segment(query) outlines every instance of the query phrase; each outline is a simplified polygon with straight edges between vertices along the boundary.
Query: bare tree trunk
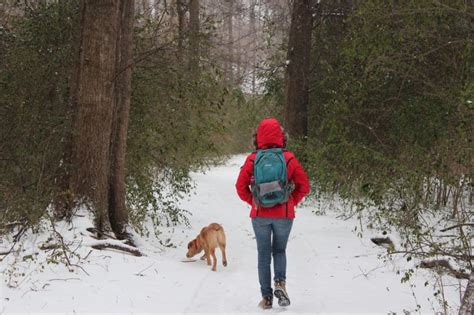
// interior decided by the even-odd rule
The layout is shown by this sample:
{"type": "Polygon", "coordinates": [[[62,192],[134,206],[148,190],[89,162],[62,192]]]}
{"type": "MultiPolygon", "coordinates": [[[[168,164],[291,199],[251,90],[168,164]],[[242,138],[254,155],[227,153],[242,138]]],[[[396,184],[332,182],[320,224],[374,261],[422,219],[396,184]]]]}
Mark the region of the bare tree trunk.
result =
{"type": "Polygon", "coordinates": [[[193,79],[197,79],[199,67],[200,53],[199,44],[200,46],[199,33],[200,26],[199,13],[200,7],[199,0],[190,0],[189,5],[189,15],[190,13],[189,27],[190,31],[189,38],[190,51],[189,66],[193,79]]]}
{"type": "Polygon", "coordinates": [[[114,115],[112,123],[112,134],[110,150],[110,172],[109,195],[109,214],[112,228],[118,238],[127,238],[127,233],[126,228],[128,224],[128,211],[125,204],[125,170],[126,136],[128,127],[130,104],[132,71],[133,47],[134,0],[122,0],[120,4],[120,11],[119,32],[117,40],[115,88],[115,106],[114,115]]]}
{"type": "Polygon", "coordinates": [[[233,59],[233,11],[233,0],[227,0],[227,9],[228,9],[226,18],[227,34],[227,57],[225,63],[225,77],[229,85],[233,85],[234,81],[233,66],[234,57],[233,59]]]}
{"type": "Polygon", "coordinates": [[[241,85],[243,80],[244,75],[243,72],[245,71],[242,66],[242,32],[241,34],[242,26],[242,20],[240,16],[237,16],[235,23],[237,31],[236,49],[236,53],[234,59],[234,60],[236,67],[235,84],[237,85],[241,85]]]}
{"type": "Polygon", "coordinates": [[[471,271],[470,278],[465,291],[461,302],[461,306],[459,311],[459,315],[472,315],[474,312],[474,271],[471,271]]]}
{"type": "Polygon", "coordinates": [[[256,44],[257,40],[256,31],[256,15],[255,10],[256,4],[256,0],[253,0],[251,4],[250,5],[249,15],[251,35],[253,40],[252,43],[252,52],[251,69],[252,73],[251,74],[252,80],[251,85],[252,89],[252,93],[255,94],[256,92],[256,44]]]}
{"type": "Polygon", "coordinates": [[[180,64],[182,63],[183,59],[183,51],[184,47],[183,42],[184,42],[185,24],[185,9],[184,5],[183,0],[176,0],[176,8],[178,19],[178,60],[180,64]]]}
{"type": "Polygon", "coordinates": [[[141,0],[142,5],[143,15],[145,19],[151,19],[151,11],[152,11],[151,7],[150,0],[141,0]]]}
{"type": "Polygon", "coordinates": [[[10,5],[6,2],[1,2],[0,5],[0,25],[4,26],[6,25],[7,7],[10,5]]]}
{"type": "Polygon", "coordinates": [[[294,0],[290,31],[287,59],[287,67],[285,81],[285,95],[286,99],[285,106],[285,126],[290,135],[296,138],[305,138],[307,135],[307,116],[309,97],[309,82],[310,60],[312,20],[311,0],[294,0]]]}

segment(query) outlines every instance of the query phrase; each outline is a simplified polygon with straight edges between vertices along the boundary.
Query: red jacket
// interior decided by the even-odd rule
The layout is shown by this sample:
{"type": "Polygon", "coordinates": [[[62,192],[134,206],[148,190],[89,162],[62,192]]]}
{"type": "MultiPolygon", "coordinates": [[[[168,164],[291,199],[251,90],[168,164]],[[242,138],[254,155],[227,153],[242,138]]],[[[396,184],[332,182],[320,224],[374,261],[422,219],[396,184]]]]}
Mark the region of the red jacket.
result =
{"type": "MultiPolygon", "coordinates": [[[[308,177],[293,153],[289,151],[284,151],[284,156],[287,163],[287,168],[288,180],[294,182],[294,189],[290,196],[289,200],[285,203],[276,205],[270,208],[257,207],[253,201],[253,196],[250,189],[251,179],[253,175],[253,163],[256,156],[255,152],[248,155],[240,171],[236,184],[237,193],[241,199],[251,205],[250,217],[285,218],[295,218],[295,207],[310,190],[308,177]]],[[[262,149],[272,147],[283,147],[284,143],[284,136],[281,127],[276,119],[264,119],[257,128],[256,140],[257,148],[262,149]]]]}

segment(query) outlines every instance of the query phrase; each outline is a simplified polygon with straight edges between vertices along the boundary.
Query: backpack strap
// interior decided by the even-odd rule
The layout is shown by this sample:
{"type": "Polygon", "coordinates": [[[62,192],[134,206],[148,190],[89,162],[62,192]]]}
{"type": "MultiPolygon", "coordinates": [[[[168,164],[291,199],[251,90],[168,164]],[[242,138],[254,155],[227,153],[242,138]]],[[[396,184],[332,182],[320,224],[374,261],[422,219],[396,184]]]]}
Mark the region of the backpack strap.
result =
{"type": "Polygon", "coordinates": [[[288,166],[291,161],[295,159],[295,157],[294,153],[285,149],[284,151],[283,149],[283,154],[284,152],[285,159],[288,158],[286,161],[286,166],[288,166]]]}

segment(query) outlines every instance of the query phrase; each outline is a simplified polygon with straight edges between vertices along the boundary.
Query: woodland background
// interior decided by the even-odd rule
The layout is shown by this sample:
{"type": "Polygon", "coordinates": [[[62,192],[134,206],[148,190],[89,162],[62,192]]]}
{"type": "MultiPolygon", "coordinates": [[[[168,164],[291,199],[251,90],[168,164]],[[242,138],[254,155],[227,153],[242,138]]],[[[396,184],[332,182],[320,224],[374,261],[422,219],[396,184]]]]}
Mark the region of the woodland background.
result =
{"type": "Polygon", "coordinates": [[[160,227],[186,222],[191,213],[176,206],[179,199],[193,191],[189,172],[219,163],[228,155],[252,150],[251,137],[260,119],[271,116],[281,119],[289,136],[289,148],[297,153],[312,180],[313,197],[336,196],[352,205],[344,216],[360,218],[360,229],[379,229],[385,236],[397,231],[403,239],[399,247],[389,246],[389,252],[401,252],[421,260],[439,273],[470,280],[463,296],[462,312],[470,312],[474,288],[472,240],[473,232],[473,120],[474,98],[473,64],[474,7],[470,0],[395,0],[295,1],[271,0],[156,0],[130,1],[2,0],[0,10],[0,234],[12,233],[19,239],[26,230],[40,230],[42,220],[73,219],[77,205],[86,205],[95,213],[98,238],[111,231],[134,246],[130,231],[159,234],[160,227]],[[155,231],[144,227],[151,220],[155,231]]]}

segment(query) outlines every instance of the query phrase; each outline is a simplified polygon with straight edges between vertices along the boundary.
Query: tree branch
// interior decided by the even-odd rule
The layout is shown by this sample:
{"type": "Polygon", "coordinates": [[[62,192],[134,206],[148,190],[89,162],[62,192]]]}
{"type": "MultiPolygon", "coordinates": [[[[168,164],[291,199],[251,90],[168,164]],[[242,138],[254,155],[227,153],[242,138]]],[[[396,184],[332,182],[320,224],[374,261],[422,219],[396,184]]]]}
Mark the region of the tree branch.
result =
{"type": "Polygon", "coordinates": [[[422,261],[419,266],[422,268],[431,269],[440,269],[445,271],[452,276],[458,279],[469,279],[469,274],[466,273],[456,269],[452,267],[448,260],[438,260],[422,261]]]}
{"type": "Polygon", "coordinates": [[[455,226],[448,227],[439,231],[444,232],[445,232],[450,230],[464,226],[469,226],[474,227],[474,223],[460,223],[462,224],[453,225],[455,226]]]}
{"type": "Polygon", "coordinates": [[[127,252],[133,255],[138,257],[145,256],[140,250],[134,247],[124,244],[119,241],[114,242],[110,241],[99,241],[99,242],[92,244],[91,247],[98,250],[107,249],[109,248],[121,251],[127,252]]]}

